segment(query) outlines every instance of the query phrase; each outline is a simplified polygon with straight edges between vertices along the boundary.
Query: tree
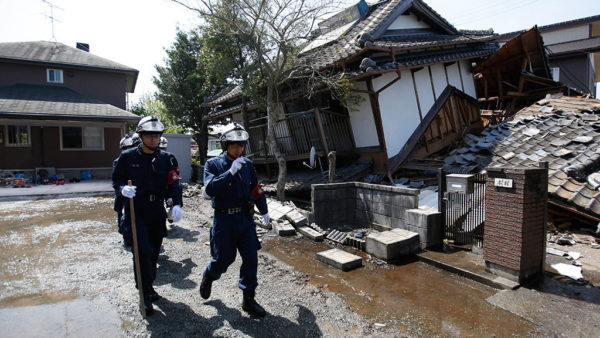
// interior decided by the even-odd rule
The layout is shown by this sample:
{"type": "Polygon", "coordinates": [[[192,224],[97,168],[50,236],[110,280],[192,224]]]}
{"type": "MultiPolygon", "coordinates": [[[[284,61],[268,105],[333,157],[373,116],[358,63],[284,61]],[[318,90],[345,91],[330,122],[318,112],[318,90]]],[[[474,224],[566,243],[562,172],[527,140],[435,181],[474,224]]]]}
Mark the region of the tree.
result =
{"type": "Polygon", "coordinates": [[[153,80],[159,91],[157,97],[164,105],[166,115],[175,123],[183,128],[192,130],[194,139],[198,143],[201,164],[205,162],[208,139],[208,121],[204,120],[202,104],[205,97],[212,96],[227,85],[227,79],[232,71],[231,63],[226,56],[219,62],[212,62],[206,56],[211,54],[210,48],[217,45],[215,41],[208,43],[202,32],[202,27],[188,32],[177,31],[175,42],[166,52],[165,66],[155,66],[158,74],[153,80]]]}
{"type": "Polygon", "coordinates": [[[165,125],[165,133],[172,133],[179,134],[185,132],[184,128],[178,125],[171,115],[167,114],[165,105],[154,95],[149,93],[144,93],[139,99],[131,108],[130,111],[135,114],[141,116],[156,116],[165,125]]]}
{"type": "Polygon", "coordinates": [[[195,6],[186,0],[171,0],[199,13],[205,18],[209,18],[227,26],[232,33],[245,38],[249,43],[249,50],[246,56],[254,60],[261,77],[260,87],[266,91],[265,103],[267,114],[267,123],[268,129],[267,142],[277,161],[279,169],[277,185],[277,196],[279,200],[284,200],[287,169],[286,160],[276,144],[274,125],[277,121],[276,112],[274,108],[280,100],[279,90],[284,83],[290,79],[300,65],[296,64],[296,58],[301,44],[307,41],[317,22],[321,20],[332,12],[339,9],[339,2],[329,0],[197,0],[195,6]]]}

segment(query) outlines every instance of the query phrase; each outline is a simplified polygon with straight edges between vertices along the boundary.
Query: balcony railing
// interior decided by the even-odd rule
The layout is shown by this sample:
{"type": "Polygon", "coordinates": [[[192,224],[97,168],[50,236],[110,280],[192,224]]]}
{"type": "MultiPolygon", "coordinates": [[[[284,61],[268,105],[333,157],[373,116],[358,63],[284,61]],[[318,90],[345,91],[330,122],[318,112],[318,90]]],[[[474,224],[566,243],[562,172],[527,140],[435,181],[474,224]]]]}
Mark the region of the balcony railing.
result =
{"type": "MultiPolygon", "coordinates": [[[[353,152],[355,148],[349,117],[343,114],[316,108],[308,111],[291,114],[276,123],[274,128],[276,141],[279,149],[287,160],[295,160],[308,158],[312,146],[314,146],[318,154],[322,156],[333,150],[339,153],[346,153],[353,152]]],[[[248,128],[250,136],[249,152],[254,155],[254,161],[263,162],[271,162],[275,161],[274,155],[267,146],[267,125],[265,123],[248,128]]]]}

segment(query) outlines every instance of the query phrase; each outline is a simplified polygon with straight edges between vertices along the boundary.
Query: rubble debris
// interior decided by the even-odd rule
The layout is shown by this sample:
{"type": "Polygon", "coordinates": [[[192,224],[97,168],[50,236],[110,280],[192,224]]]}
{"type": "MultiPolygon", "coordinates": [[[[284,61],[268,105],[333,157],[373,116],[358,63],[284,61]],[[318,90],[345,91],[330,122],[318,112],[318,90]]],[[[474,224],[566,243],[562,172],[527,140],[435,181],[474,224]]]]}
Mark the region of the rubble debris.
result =
{"type": "Polygon", "coordinates": [[[556,243],[560,245],[575,245],[576,243],[576,241],[570,236],[563,236],[556,239],[556,243]]]}
{"type": "Polygon", "coordinates": [[[274,224],[273,228],[276,234],[280,236],[292,236],[296,234],[296,230],[295,229],[289,221],[285,220],[286,221],[277,221],[272,223],[274,224]]]}
{"type": "Polygon", "coordinates": [[[297,231],[304,236],[305,236],[315,241],[321,241],[325,238],[325,234],[318,232],[315,230],[307,226],[302,226],[297,228],[297,231]]]}
{"type": "Polygon", "coordinates": [[[337,243],[344,245],[346,244],[346,241],[349,236],[345,233],[338,230],[332,230],[326,237],[326,239],[330,240],[337,243]]]}
{"type": "Polygon", "coordinates": [[[362,266],[362,258],[339,249],[336,248],[324,251],[323,251],[316,254],[317,260],[324,263],[332,266],[343,271],[348,271],[356,268],[362,266]]]}
{"type": "Polygon", "coordinates": [[[562,256],[560,257],[567,255],[567,252],[560,250],[549,247],[547,247],[546,250],[547,253],[550,254],[558,256],[562,256]]]}
{"type": "Polygon", "coordinates": [[[562,263],[558,263],[556,264],[552,264],[551,267],[555,269],[558,273],[564,276],[566,276],[574,280],[579,281],[584,280],[581,271],[581,267],[579,267],[572,265],[562,263]]]}
{"type": "Polygon", "coordinates": [[[366,240],[353,237],[350,236],[346,238],[346,243],[347,245],[362,251],[365,251],[366,247],[366,240]]]}
{"type": "Polygon", "coordinates": [[[567,259],[572,260],[577,260],[582,257],[581,253],[573,251],[569,251],[568,253],[567,251],[567,259]]]}

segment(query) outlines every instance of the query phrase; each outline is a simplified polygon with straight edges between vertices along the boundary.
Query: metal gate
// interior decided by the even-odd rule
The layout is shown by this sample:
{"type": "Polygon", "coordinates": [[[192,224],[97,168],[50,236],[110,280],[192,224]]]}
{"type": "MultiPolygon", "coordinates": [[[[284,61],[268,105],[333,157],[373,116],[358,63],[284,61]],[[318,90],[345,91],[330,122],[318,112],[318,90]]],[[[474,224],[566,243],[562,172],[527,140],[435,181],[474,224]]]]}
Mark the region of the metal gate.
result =
{"type": "Polygon", "coordinates": [[[483,232],[485,220],[485,186],[487,173],[483,173],[473,174],[472,181],[473,185],[473,189],[467,193],[448,191],[446,175],[449,173],[440,170],[438,179],[439,181],[439,209],[442,214],[443,239],[453,240],[454,244],[467,245],[483,246],[483,232]]]}

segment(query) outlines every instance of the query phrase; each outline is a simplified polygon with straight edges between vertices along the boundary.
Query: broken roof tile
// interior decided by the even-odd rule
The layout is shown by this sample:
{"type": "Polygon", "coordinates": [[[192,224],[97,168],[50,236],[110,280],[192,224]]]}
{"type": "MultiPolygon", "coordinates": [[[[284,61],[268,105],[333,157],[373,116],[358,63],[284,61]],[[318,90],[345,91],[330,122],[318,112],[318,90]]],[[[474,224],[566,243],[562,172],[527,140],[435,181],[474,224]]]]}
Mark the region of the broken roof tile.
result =
{"type": "Polygon", "coordinates": [[[571,140],[563,138],[559,138],[551,142],[551,144],[558,147],[562,147],[567,145],[572,142],[571,141],[571,140]]]}
{"type": "Polygon", "coordinates": [[[588,143],[592,141],[593,139],[593,137],[589,136],[579,136],[575,138],[574,137],[573,141],[579,143],[588,143]]]}

